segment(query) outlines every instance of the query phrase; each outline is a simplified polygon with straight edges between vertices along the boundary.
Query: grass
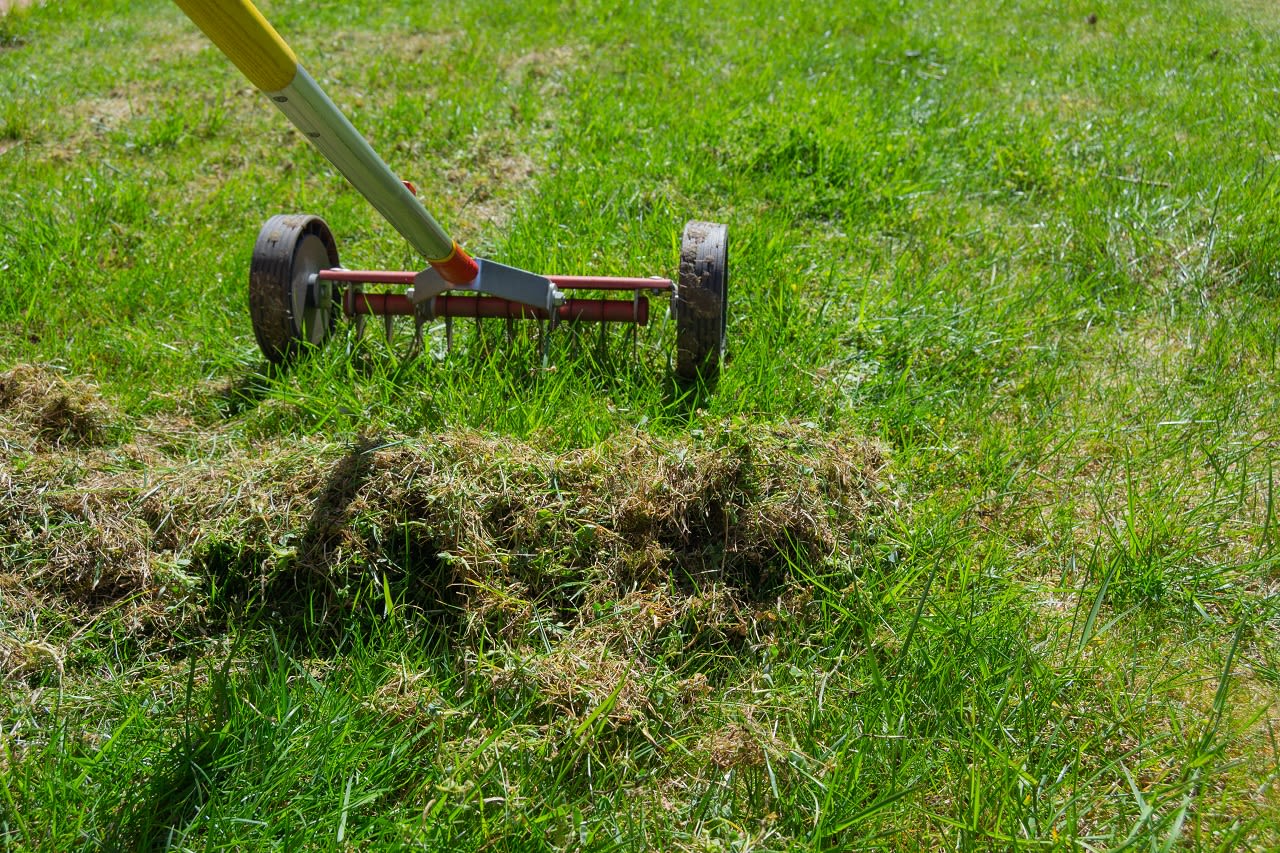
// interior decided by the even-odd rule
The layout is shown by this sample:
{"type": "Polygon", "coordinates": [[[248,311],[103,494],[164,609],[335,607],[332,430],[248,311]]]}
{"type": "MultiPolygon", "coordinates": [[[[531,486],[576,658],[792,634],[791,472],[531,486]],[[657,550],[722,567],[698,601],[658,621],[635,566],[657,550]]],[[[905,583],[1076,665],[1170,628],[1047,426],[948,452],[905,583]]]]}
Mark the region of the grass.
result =
{"type": "Polygon", "coordinates": [[[17,10],[0,21],[0,722],[0,843],[7,849],[423,848],[436,849],[1274,849],[1280,842],[1278,464],[1280,460],[1280,207],[1276,201],[1280,18],[1269,5],[1238,0],[1044,4],[662,3],[263,4],[311,71],[466,247],[483,256],[549,273],[673,274],[684,220],[731,225],[730,359],[716,387],[682,390],[667,378],[673,332],[661,319],[632,337],[556,332],[546,370],[533,331],[459,326],[451,352],[433,327],[421,358],[343,325],[329,346],[283,374],[265,369],[246,316],[245,274],[256,229],[274,212],[316,212],[333,226],[345,266],[413,269],[411,252],[170,4],[85,1],[17,10]]]}

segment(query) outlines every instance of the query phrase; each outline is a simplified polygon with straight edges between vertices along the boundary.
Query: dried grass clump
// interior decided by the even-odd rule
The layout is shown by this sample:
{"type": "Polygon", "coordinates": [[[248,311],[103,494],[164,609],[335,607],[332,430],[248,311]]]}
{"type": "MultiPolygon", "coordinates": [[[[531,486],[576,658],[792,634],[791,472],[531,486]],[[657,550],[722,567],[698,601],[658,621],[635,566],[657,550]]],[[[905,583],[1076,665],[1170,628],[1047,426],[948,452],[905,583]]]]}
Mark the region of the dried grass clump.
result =
{"type": "Polygon", "coordinates": [[[446,704],[434,685],[432,673],[412,671],[401,665],[391,667],[387,680],[372,695],[368,701],[369,707],[389,715],[402,722],[427,723],[435,716],[443,712],[446,704]]]}
{"type": "Polygon", "coordinates": [[[15,679],[34,673],[44,673],[50,671],[63,672],[65,654],[59,649],[49,644],[36,641],[17,642],[13,641],[0,644],[0,669],[5,679],[15,679]]]}
{"type": "Polygon", "coordinates": [[[662,589],[632,592],[607,608],[583,616],[572,629],[559,631],[544,625],[556,639],[549,652],[541,653],[525,644],[506,654],[491,655],[482,667],[474,660],[471,667],[496,690],[515,690],[533,695],[557,718],[576,722],[601,707],[604,719],[615,726],[653,715],[655,703],[680,693],[683,685],[655,666],[649,647],[678,620],[683,605],[662,589]]]}
{"type": "Polygon", "coordinates": [[[0,624],[23,613],[36,613],[80,627],[112,611],[112,623],[129,632],[166,638],[181,630],[198,628],[211,582],[202,570],[200,554],[227,531],[235,541],[266,541],[297,521],[271,492],[271,468],[250,457],[233,454],[219,464],[179,461],[135,442],[108,448],[77,448],[37,444],[0,465],[0,565],[10,571],[0,575],[10,586],[0,597],[0,624]]]}
{"type": "MultiPolygon", "coordinates": [[[[830,437],[791,424],[770,429],[724,425],[699,440],[672,441],[637,432],[620,435],[599,446],[556,455],[541,453],[526,445],[472,434],[425,449],[408,445],[377,451],[373,466],[379,475],[368,478],[349,506],[349,514],[367,544],[371,530],[447,557],[456,570],[450,584],[472,599],[492,594],[494,601],[472,603],[507,614],[530,597],[573,609],[601,594],[605,599],[672,581],[688,590],[723,582],[751,599],[768,598],[787,582],[792,566],[814,564],[852,545],[865,525],[867,513],[880,502],[876,484],[884,459],[875,444],[849,436],[830,437]]],[[[347,545],[360,549],[360,536],[347,545]]]]}
{"type": "Polygon", "coordinates": [[[116,419],[113,411],[102,399],[95,387],[82,381],[69,380],[48,369],[29,365],[19,365],[0,375],[0,435],[21,439],[31,438],[48,445],[67,445],[90,446],[102,444],[109,434],[110,427],[116,419]]]}
{"type": "MultiPolygon", "coordinates": [[[[436,614],[464,637],[520,648],[539,632],[575,641],[524,669],[521,678],[553,707],[576,712],[630,679],[615,701],[618,717],[644,709],[643,665],[635,663],[642,646],[677,622],[726,641],[746,635],[744,609],[774,601],[793,583],[795,570],[856,549],[880,500],[881,452],[869,441],[789,424],[769,428],[725,423],[697,437],[670,439],[632,431],[590,448],[554,454],[522,442],[471,433],[392,441],[369,438],[345,447],[313,438],[224,452],[213,461],[186,461],[134,443],[102,449],[33,446],[22,465],[0,473],[0,547],[23,558],[20,585],[77,623],[118,607],[124,625],[163,637],[190,630],[216,630],[240,609],[263,607],[281,623],[341,629],[351,615],[375,613],[388,592],[400,611],[436,614]],[[590,630],[588,615],[603,606],[612,613],[607,634],[590,630]]],[[[5,376],[8,400],[30,401],[28,374],[13,370],[5,376]]]]}
{"type": "Polygon", "coordinates": [[[763,766],[766,758],[766,748],[762,745],[760,736],[742,723],[734,723],[726,726],[706,736],[698,745],[700,753],[706,756],[710,764],[722,770],[738,768],[763,766]]]}

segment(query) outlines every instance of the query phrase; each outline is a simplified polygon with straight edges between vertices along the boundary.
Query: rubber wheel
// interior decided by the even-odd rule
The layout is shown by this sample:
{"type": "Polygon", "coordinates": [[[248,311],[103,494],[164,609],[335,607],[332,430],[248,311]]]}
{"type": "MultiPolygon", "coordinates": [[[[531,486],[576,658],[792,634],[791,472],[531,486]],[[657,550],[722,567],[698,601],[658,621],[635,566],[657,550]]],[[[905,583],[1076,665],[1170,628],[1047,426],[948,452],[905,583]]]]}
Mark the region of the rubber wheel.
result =
{"type": "Polygon", "coordinates": [[[685,382],[711,382],[717,378],[726,346],[728,292],[729,284],[727,227],[721,224],[693,221],[686,225],[683,233],[677,292],[673,305],[676,323],[676,354],[675,371],[677,378],[685,382]]]}
{"type": "Polygon", "coordinates": [[[268,220],[259,233],[252,255],[249,284],[249,304],[254,332],[262,352],[269,361],[276,364],[288,363],[310,347],[322,347],[334,328],[338,312],[333,289],[328,284],[314,281],[312,277],[320,270],[339,266],[339,260],[334,238],[326,223],[318,217],[306,215],[277,215],[268,220]]]}

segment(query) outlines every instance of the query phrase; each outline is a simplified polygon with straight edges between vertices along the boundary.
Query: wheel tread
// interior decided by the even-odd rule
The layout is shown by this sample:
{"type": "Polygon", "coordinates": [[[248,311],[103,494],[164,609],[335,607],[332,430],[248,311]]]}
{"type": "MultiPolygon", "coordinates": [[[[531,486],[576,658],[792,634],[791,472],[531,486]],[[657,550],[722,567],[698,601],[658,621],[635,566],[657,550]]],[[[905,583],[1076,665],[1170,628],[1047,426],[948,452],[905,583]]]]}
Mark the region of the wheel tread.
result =
{"type": "Polygon", "coordinates": [[[675,309],[677,332],[675,374],[682,382],[712,382],[718,377],[726,341],[727,307],[729,277],[727,259],[728,238],[726,225],[692,220],[686,225],[683,235],[675,309]]]}
{"type": "MultiPolygon", "coordinates": [[[[260,231],[254,246],[249,279],[249,308],[255,336],[263,355],[272,363],[283,364],[298,356],[304,348],[304,332],[301,318],[294,315],[292,294],[295,253],[300,243],[309,235],[318,236],[324,244],[332,267],[339,265],[336,243],[326,223],[319,217],[301,214],[284,214],[271,217],[260,231]]],[[[336,321],[336,311],[330,313],[329,329],[325,333],[326,338],[336,321]]]]}

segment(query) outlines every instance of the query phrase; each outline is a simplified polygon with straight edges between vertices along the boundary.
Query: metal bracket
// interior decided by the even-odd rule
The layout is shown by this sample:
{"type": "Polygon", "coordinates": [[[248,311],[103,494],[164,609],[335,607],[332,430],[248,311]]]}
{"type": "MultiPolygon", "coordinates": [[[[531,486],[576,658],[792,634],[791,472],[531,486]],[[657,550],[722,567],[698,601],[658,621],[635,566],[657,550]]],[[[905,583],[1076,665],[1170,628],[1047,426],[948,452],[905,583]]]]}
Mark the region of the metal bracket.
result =
{"type": "Polygon", "coordinates": [[[307,278],[307,282],[304,294],[304,304],[306,308],[314,308],[326,305],[333,301],[333,290],[331,282],[320,279],[318,273],[311,273],[307,278]]]}
{"type": "Polygon", "coordinates": [[[477,259],[479,273],[473,281],[465,285],[454,285],[444,280],[434,268],[429,268],[415,275],[413,287],[407,295],[416,306],[424,303],[445,292],[469,292],[484,293],[545,310],[554,317],[556,308],[564,302],[565,296],[548,278],[516,268],[484,259],[477,259]]]}

